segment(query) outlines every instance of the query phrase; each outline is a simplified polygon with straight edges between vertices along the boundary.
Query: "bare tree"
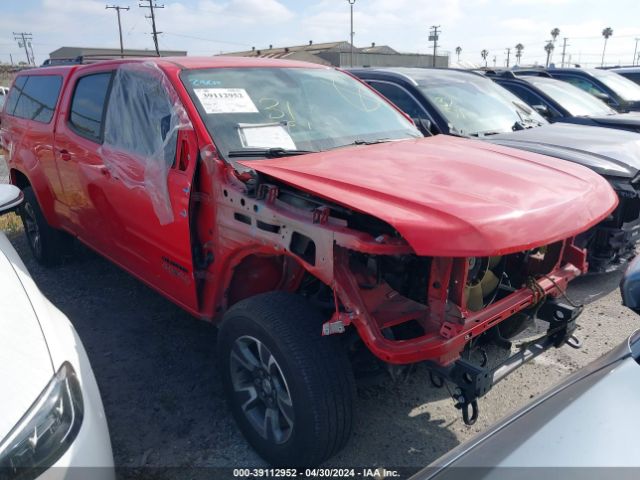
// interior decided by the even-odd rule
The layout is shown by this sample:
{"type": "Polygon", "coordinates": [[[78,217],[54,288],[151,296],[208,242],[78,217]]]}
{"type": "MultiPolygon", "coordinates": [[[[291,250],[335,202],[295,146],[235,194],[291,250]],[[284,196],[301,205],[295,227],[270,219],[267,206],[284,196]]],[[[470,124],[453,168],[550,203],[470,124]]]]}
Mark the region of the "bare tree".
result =
{"type": "Polygon", "coordinates": [[[460,62],[460,55],[462,51],[462,48],[459,46],[457,46],[455,50],[455,51],[457,55],[457,61],[460,62]]]}
{"type": "Polygon", "coordinates": [[[604,66],[604,62],[607,43],[608,39],[613,35],[613,30],[611,27],[607,27],[602,30],[602,35],[604,38],[604,44],[601,63],[601,66],[604,66]]]}

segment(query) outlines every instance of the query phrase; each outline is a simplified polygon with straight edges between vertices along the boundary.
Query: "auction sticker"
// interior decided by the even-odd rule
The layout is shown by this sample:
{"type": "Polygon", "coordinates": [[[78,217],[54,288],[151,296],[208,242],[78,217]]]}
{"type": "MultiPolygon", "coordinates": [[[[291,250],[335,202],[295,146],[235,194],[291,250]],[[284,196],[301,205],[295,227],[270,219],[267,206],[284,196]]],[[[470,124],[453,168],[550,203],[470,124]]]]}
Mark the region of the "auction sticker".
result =
{"type": "Polygon", "coordinates": [[[202,106],[207,114],[232,113],[255,113],[259,111],[248,94],[245,89],[239,88],[195,88],[194,90],[202,106]]]}
{"type": "Polygon", "coordinates": [[[239,124],[238,131],[243,148],[273,148],[296,149],[295,143],[283,125],[275,123],[269,124],[239,124]]]}

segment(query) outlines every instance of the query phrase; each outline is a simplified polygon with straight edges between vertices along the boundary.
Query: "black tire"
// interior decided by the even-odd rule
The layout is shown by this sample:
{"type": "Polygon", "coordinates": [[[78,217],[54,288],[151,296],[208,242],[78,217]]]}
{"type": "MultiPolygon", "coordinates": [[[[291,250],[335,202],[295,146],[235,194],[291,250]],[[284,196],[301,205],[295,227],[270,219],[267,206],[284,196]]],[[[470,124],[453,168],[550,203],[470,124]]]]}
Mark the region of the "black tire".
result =
{"type": "Polygon", "coordinates": [[[28,244],[35,259],[42,265],[49,267],[57,265],[61,262],[63,258],[71,252],[72,240],[68,235],[50,226],[47,222],[43,214],[36,197],[31,187],[23,188],[24,200],[19,210],[28,244]]]}
{"type": "MultiPolygon", "coordinates": [[[[286,292],[270,292],[244,300],[233,306],[224,316],[218,335],[218,357],[227,401],[240,430],[259,455],[274,466],[301,467],[313,467],[328,459],[344,447],[351,435],[355,385],[353,374],[347,356],[337,337],[322,337],[321,332],[323,318],[304,298],[286,292]],[[254,339],[258,341],[274,359],[276,368],[270,367],[275,373],[266,380],[255,371],[261,369],[260,362],[248,368],[238,360],[238,352],[253,351],[254,339]],[[283,410],[281,406],[290,402],[276,402],[278,428],[284,426],[276,437],[273,427],[265,436],[254,426],[260,412],[260,401],[267,411],[267,401],[275,402],[267,396],[275,391],[274,397],[288,397],[292,406],[283,410]],[[251,381],[258,396],[246,413],[241,404],[250,397],[251,381]],[[240,394],[233,385],[243,387],[240,394]]],[[[243,353],[242,358],[246,361],[248,357],[243,353]]]]}

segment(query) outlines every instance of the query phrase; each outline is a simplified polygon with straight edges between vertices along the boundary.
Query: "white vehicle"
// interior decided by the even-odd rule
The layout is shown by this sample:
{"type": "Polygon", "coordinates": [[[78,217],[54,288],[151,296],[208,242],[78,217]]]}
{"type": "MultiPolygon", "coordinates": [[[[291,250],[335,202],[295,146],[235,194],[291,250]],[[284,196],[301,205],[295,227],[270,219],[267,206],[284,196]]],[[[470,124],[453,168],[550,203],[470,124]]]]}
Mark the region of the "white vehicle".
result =
{"type": "Polygon", "coordinates": [[[8,94],[9,89],[8,87],[0,86],[0,110],[1,110],[4,103],[8,94]]]}
{"type": "MultiPolygon", "coordinates": [[[[113,458],[105,415],[97,384],[85,351],[75,330],[65,315],[50,303],[38,289],[23,263],[5,235],[0,232],[0,386],[0,479],[72,478],[114,479],[113,458]],[[86,472],[82,467],[98,467],[86,472]]],[[[13,185],[0,185],[0,214],[14,209],[22,202],[22,193],[13,185]]]]}

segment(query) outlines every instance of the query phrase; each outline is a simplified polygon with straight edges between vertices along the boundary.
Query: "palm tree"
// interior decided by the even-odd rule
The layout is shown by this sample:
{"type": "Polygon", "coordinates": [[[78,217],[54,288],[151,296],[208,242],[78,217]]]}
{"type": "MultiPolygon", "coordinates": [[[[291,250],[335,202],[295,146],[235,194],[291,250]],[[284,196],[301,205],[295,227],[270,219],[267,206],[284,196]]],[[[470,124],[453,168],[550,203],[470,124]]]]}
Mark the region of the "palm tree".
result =
{"type": "Polygon", "coordinates": [[[611,27],[607,27],[602,30],[602,34],[604,38],[604,44],[602,58],[601,62],[601,66],[604,66],[604,61],[607,43],[608,39],[613,35],[613,31],[611,27]]]}
{"type": "MultiPolygon", "coordinates": [[[[555,49],[555,46],[556,40],[560,33],[560,29],[556,27],[557,28],[553,28],[550,33],[552,37],[552,42],[555,49]]],[[[551,60],[551,57],[550,58],[551,60]]]]}
{"type": "Polygon", "coordinates": [[[456,47],[455,51],[457,55],[457,59],[459,63],[460,61],[460,55],[462,51],[462,49],[459,45],[458,47],[456,47]]]}
{"type": "Polygon", "coordinates": [[[484,48],[481,52],[481,56],[483,59],[485,63],[485,67],[487,67],[487,58],[489,54],[489,51],[485,49],[484,48]]]}
{"type": "Polygon", "coordinates": [[[546,65],[547,69],[549,66],[551,53],[552,53],[555,47],[552,41],[547,41],[549,42],[545,45],[544,49],[547,53],[546,65]]]}
{"type": "Polygon", "coordinates": [[[519,65],[521,60],[522,52],[525,46],[520,43],[519,43],[515,46],[516,52],[516,56],[518,66],[519,65]]]}

